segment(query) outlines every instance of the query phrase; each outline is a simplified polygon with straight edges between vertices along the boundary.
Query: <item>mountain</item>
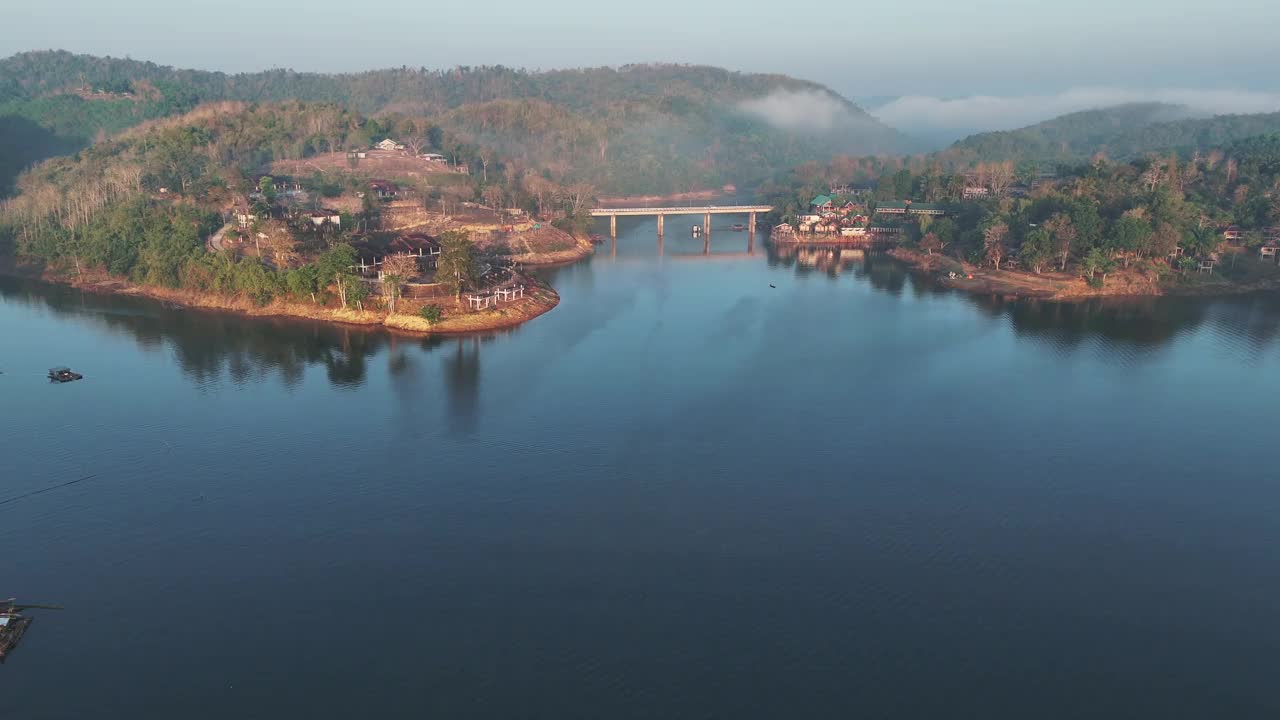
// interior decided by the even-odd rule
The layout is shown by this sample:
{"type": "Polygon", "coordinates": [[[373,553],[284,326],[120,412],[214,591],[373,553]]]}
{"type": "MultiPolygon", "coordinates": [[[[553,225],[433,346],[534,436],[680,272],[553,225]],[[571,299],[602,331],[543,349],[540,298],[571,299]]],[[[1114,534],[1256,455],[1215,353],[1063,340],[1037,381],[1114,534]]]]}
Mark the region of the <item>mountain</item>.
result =
{"type": "Polygon", "coordinates": [[[1199,116],[1188,107],[1158,103],[1137,103],[1068,114],[1018,130],[983,133],[961,140],[939,155],[943,158],[958,162],[1013,161],[1020,164],[1046,166],[1086,159],[1098,152],[1116,160],[1127,160],[1152,152],[1205,150],[1249,137],[1280,131],[1280,113],[1236,115],[1199,116]]]}
{"type": "Polygon", "coordinates": [[[87,145],[99,130],[110,132],[151,117],[189,110],[197,102],[221,101],[276,102],[291,100],[340,104],[362,114],[422,117],[463,141],[515,159],[536,170],[551,169],[557,181],[583,180],[611,193],[660,193],[717,187],[727,183],[750,185],[785,167],[837,153],[870,154],[910,150],[910,141],[824,86],[783,76],[739,73],[706,66],[648,65],[535,72],[501,67],[457,68],[441,71],[407,67],[348,74],[325,74],[275,70],[239,74],[177,69],[139,61],[50,51],[23,53],[0,61],[0,99],[0,115],[24,117],[54,134],[47,155],[87,145]],[[106,103],[112,110],[90,118],[79,111],[106,103]]]}

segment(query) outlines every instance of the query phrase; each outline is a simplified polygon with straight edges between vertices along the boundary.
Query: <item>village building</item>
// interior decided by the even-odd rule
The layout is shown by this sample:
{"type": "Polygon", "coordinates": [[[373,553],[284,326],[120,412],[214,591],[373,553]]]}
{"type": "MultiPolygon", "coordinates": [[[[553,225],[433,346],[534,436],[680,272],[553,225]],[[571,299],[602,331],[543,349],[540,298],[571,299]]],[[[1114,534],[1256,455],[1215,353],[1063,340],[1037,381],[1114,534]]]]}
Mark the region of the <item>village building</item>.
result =
{"type": "Polygon", "coordinates": [[[252,225],[257,220],[257,216],[247,207],[241,206],[234,209],[232,215],[234,220],[240,229],[245,229],[252,225]]]}
{"type": "Polygon", "coordinates": [[[1230,225],[1223,230],[1223,238],[1229,240],[1238,240],[1243,238],[1244,234],[1243,230],[1235,225],[1230,225]]]}
{"type": "Polygon", "coordinates": [[[443,155],[435,153],[425,153],[421,155],[422,159],[433,162],[446,163],[448,159],[443,155]]]}
{"type": "Polygon", "coordinates": [[[387,138],[375,144],[374,148],[379,150],[388,151],[396,151],[405,149],[405,145],[401,144],[390,138],[387,138]]]}
{"type": "Polygon", "coordinates": [[[376,179],[372,179],[367,182],[369,187],[379,199],[387,200],[402,197],[407,194],[399,185],[391,181],[376,179]]]}
{"type": "Polygon", "coordinates": [[[268,179],[274,191],[280,194],[294,192],[298,192],[303,189],[301,184],[291,178],[283,176],[275,176],[268,174],[255,174],[251,179],[251,192],[257,194],[264,178],[268,179]]]}
{"type": "Polygon", "coordinates": [[[879,214],[894,214],[903,215],[912,214],[919,215],[942,216],[947,212],[936,204],[928,203],[915,203],[908,201],[906,202],[881,202],[875,207],[875,212],[879,214]]]}
{"type": "Polygon", "coordinates": [[[962,198],[965,200],[974,200],[986,198],[990,196],[990,192],[989,188],[978,186],[966,186],[962,192],[962,198]]]}
{"type": "Polygon", "coordinates": [[[818,195],[811,201],[810,206],[813,211],[822,212],[828,212],[832,210],[834,206],[833,200],[828,195],[818,195]]]}
{"type": "Polygon", "coordinates": [[[327,208],[321,208],[323,209],[307,211],[300,213],[301,217],[307,219],[316,227],[322,227],[328,224],[341,228],[341,216],[338,210],[327,208]]]}

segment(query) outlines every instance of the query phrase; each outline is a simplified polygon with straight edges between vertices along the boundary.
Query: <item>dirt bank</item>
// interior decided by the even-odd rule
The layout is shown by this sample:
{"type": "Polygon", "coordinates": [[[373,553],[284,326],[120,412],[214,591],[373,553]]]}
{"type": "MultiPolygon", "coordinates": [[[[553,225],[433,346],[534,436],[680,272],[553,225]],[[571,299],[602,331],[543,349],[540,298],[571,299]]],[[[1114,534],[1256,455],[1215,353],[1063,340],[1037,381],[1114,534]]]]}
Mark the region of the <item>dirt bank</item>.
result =
{"type": "Polygon", "coordinates": [[[551,250],[537,250],[530,252],[511,254],[510,259],[525,266],[559,265],[575,262],[592,254],[594,250],[593,244],[586,238],[572,237],[573,246],[565,249],[551,250]]]}

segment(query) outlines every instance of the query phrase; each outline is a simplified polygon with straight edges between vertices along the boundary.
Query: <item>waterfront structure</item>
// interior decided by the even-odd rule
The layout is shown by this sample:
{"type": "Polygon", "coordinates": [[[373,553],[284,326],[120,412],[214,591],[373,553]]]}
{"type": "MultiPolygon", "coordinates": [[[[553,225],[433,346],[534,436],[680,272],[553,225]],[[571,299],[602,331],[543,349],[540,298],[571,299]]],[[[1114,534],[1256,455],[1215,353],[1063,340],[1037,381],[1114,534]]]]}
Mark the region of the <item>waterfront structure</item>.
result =
{"type": "Polygon", "coordinates": [[[770,212],[774,209],[770,206],[756,205],[736,206],[661,207],[649,208],[597,208],[590,211],[591,217],[610,217],[610,238],[617,238],[617,216],[657,216],[659,236],[664,234],[664,220],[666,215],[704,215],[703,230],[709,234],[711,230],[711,216],[719,214],[748,214],[748,232],[755,234],[758,214],[770,212]]]}

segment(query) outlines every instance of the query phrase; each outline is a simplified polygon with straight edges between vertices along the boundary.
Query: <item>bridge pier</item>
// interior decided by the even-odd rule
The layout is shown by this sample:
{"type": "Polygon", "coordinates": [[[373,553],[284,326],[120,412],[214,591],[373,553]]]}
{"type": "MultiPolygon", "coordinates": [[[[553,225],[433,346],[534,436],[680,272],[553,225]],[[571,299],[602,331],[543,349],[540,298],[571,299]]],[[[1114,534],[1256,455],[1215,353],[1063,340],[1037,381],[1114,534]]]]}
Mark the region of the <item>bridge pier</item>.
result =
{"type": "Polygon", "coordinates": [[[617,214],[613,215],[610,215],[610,237],[615,240],[617,236],[617,214]]]}
{"type": "Polygon", "coordinates": [[[708,237],[711,232],[711,213],[709,212],[704,215],[704,232],[708,237]]]}
{"type": "Polygon", "coordinates": [[[749,220],[748,229],[749,233],[753,235],[756,231],[756,213],[752,211],[749,215],[749,220]]]}
{"type": "Polygon", "coordinates": [[[657,216],[657,227],[658,235],[661,236],[664,234],[664,215],[660,213],[657,216]]]}

